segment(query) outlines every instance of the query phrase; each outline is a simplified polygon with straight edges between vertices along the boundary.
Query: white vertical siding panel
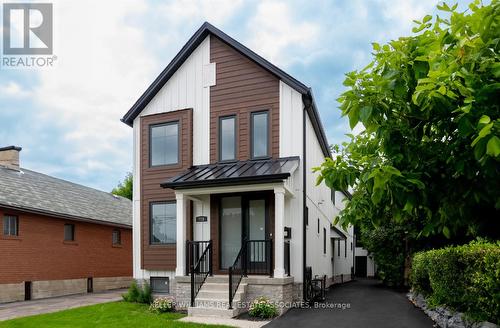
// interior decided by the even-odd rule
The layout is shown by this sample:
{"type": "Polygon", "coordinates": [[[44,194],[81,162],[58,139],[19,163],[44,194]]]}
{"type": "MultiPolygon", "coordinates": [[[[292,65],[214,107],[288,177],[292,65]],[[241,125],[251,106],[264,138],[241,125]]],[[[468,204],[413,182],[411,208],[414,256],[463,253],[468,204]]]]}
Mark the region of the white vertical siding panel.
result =
{"type": "Polygon", "coordinates": [[[204,87],[202,73],[204,64],[209,64],[210,60],[209,37],[207,37],[181,66],[144,109],[140,115],[143,116],[189,108],[193,108],[193,165],[209,164],[209,87],[204,87]]]}
{"type": "Polygon", "coordinates": [[[133,228],[132,232],[133,252],[133,277],[136,279],[143,279],[141,267],[141,253],[140,242],[141,238],[140,219],[140,117],[137,117],[133,123],[133,203],[133,228]]]}

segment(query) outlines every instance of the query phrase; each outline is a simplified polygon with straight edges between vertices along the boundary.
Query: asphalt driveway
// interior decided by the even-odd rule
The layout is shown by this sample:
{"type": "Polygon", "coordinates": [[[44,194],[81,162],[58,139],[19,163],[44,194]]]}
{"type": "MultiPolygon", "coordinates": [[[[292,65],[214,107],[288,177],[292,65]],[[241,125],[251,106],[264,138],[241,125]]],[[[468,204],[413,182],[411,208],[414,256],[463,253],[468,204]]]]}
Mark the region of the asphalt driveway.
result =
{"type": "Polygon", "coordinates": [[[324,308],[291,309],[284,315],[265,326],[267,328],[317,327],[360,328],[368,327],[373,328],[381,327],[386,328],[405,328],[433,328],[433,322],[420,310],[414,307],[407,299],[404,293],[385,288],[377,280],[359,280],[331,288],[327,295],[326,303],[319,303],[318,306],[324,308]]]}

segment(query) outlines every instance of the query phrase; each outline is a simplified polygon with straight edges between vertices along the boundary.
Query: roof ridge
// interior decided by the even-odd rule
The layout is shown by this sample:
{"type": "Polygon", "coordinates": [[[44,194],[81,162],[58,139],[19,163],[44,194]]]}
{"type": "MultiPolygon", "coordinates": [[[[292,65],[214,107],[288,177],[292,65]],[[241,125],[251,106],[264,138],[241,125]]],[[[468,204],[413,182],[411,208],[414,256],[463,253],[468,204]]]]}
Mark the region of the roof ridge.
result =
{"type": "Polygon", "coordinates": [[[98,192],[113,196],[116,196],[124,199],[128,199],[124,197],[119,195],[112,194],[111,192],[107,192],[102,190],[87,186],[70,181],[44,173],[24,168],[20,168],[20,171],[23,172],[27,171],[38,175],[42,175],[54,180],[56,180],[72,185],[82,188],[83,188],[98,192]]]}

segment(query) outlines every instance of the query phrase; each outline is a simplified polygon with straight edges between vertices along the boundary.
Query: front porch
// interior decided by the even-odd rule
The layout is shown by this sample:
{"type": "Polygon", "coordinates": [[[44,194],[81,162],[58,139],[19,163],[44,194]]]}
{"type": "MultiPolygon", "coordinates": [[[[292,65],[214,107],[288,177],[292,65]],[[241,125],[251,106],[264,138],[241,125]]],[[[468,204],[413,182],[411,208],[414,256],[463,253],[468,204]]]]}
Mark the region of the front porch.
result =
{"type": "Polygon", "coordinates": [[[177,212],[175,290],[177,301],[189,304],[189,313],[204,312],[233,317],[241,309],[245,309],[252,300],[259,296],[266,296],[277,302],[290,301],[300,298],[301,288],[297,288],[291,275],[290,240],[285,237],[285,201],[295,198],[292,175],[298,165],[298,159],[282,159],[218,165],[193,169],[164,185],[175,190],[177,212]],[[279,174],[274,173],[266,179],[266,169],[279,169],[279,174]],[[241,173],[232,181],[228,178],[230,170],[241,173]],[[242,176],[241,172],[253,171],[251,176],[242,176]],[[222,311],[213,312],[214,307],[222,311]]]}

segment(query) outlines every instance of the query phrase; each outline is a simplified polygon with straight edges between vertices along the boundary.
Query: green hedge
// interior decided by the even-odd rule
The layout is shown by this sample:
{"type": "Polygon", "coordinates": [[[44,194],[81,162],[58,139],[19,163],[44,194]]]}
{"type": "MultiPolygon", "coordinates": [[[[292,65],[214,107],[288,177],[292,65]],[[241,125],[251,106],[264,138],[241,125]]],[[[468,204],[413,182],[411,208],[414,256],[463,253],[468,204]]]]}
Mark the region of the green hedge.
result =
{"type": "Polygon", "coordinates": [[[450,247],[422,252],[415,254],[412,261],[411,284],[414,291],[424,295],[431,306],[445,305],[457,311],[462,312],[470,319],[477,321],[489,321],[500,325],[500,241],[495,243],[478,240],[466,245],[450,247]]]}

